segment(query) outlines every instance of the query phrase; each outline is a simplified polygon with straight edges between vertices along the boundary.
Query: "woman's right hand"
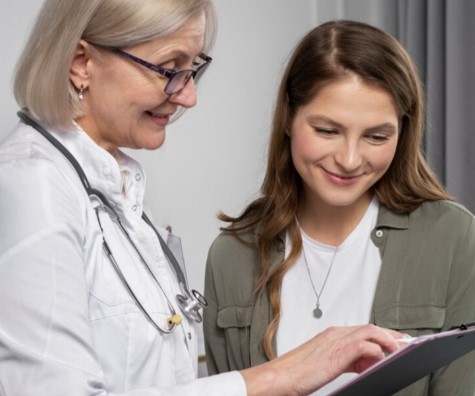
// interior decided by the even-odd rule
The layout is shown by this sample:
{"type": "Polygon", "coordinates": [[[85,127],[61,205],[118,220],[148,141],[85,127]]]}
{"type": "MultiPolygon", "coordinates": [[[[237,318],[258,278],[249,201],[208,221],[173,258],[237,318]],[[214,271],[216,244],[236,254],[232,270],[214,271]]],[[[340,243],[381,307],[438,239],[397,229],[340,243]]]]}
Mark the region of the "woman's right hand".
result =
{"type": "Polygon", "coordinates": [[[345,372],[361,372],[383,358],[385,354],[390,353],[398,348],[397,340],[402,337],[401,333],[369,324],[360,326],[346,327],[334,327],[327,329],[299,347],[267,363],[241,371],[247,386],[248,396],[261,395],[306,395],[318,389],[345,372]]]}

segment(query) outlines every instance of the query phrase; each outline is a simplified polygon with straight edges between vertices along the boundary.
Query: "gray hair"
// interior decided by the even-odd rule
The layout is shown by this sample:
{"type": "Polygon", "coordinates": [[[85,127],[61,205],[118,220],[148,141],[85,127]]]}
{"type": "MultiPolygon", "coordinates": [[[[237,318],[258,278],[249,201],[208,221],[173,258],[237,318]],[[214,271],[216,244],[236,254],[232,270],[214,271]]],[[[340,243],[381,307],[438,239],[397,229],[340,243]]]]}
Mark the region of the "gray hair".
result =
{"type": "Polygon", "coordinates": [[[71,64],[80,38],[98,46],[114,47],[125,47],[139,44],[161,36],[166,36],[182,27],[185,22],[203,12],[206,18],[206,25],[203,51],[208,52],[214,43],[217,22],[215,10],[211,0],[45,0],[24,50],[17,64],[14,80],[14,94],[17,102],[21,108],[26,109],[35,118],[46,125],[58,127],[69,127],[74,119],[81,115],[76,89],[71,82],[69,76],[71,64]]]}

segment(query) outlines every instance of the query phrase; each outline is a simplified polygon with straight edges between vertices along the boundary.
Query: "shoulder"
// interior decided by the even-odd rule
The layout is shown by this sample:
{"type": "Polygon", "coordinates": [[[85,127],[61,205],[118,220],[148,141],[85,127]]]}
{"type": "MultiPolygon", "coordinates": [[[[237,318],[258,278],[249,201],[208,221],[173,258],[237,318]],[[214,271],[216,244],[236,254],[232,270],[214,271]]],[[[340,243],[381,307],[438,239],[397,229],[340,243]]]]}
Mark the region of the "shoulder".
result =
{"type": "Polygon", "coordinates": [[[442,226],[447,232],[460,231],[468,228],[472,225],[474,218],[473,214],[464,206],[456,202],[444,200],[436,201],[426,202],[421,205],[409,215],[410,222],[411,224],[418,223],[425,227],[433,227],[442,226]]]}
{"type": "Polygon", "coordinates": [[[221,232],[213,242],[209,249],[207,261],[207,273],[213,273],[213,277],[225,280],[234,280],[239,279],[240,283],[247,279],[252,280],[259,272],[260,265],[259,254],[255,244],[256,236],[254,229],[250,229],[236,234],[229,232],[221,232]]]}
{"type": "Polygon", "coordinates": [[[81,195],[81,191],[78,178],[70,177],[71,168],[61,154],[40,135],[36,133],[29,127],[20,124],[0,145],[0,183],[2,187],[2,200],[12,198],[12,205],[22,204],[23,209],[28,210],[29,206],[36,211],[41,210],[42,205],[55,207],[55,203],[70,209],[72,204],[77,209],[81,195]],[[21,202],[14,200],[14,196],[21,197],[21,202]]]}
{"type": "Polygon", "coordinates": [[[209,251],[209,259],[212,261],[220,261],[224,259],[237,258],[245,256],[248,257],[257,254],[256,244],[256,236],[254,228],[236,233],[225,231],[221,232],[215,239],[211,245],[209,251]]]}

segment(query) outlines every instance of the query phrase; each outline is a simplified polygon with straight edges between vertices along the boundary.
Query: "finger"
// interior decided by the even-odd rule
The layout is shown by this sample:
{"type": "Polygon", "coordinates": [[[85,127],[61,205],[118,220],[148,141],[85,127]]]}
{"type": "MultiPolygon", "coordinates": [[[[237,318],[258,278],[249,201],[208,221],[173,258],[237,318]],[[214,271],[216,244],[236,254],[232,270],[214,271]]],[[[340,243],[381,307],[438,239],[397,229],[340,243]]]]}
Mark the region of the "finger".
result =
{"type": "Polygon", "coordinates": [[[356,338],[364,339],[372,342],[376,344],[386,353],[390,353],[394,351],[399,348],[398,340],[403,338],[403,334],[399,332],[390,329],[382,328],[372,324],[367,325],[355,327],[350,335],[356,338]]]}

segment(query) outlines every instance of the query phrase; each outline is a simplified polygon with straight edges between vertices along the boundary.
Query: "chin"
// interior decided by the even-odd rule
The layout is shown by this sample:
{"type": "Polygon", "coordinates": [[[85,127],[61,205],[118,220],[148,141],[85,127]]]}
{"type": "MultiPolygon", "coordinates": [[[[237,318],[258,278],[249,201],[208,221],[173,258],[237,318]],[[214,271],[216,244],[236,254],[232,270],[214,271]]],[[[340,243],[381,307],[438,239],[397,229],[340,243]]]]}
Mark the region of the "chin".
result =
{"type": "Polygon", "coordinates": [[[330,206],[343,208],[358,205],[362,202],[366,202],[367,201],[366,197],[366,193],[358,196],[350,196],[346,197],[340,196],[322,197],[322,201],[326,203],[326,204],[330,206]]]}
{"type": "Polygon", "coordinates": [[[142,142],[139,144],[139,148],[140,148],[148,150],[154,150],[158,149],[164,144],[165,140],[165,131],[161,131],[160,133],[156,134],[153,135],[152,138],[142,142]]]}

